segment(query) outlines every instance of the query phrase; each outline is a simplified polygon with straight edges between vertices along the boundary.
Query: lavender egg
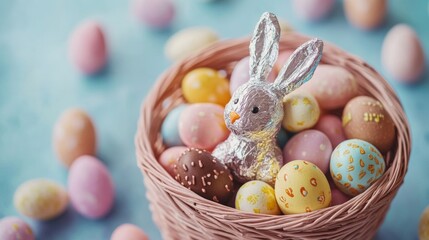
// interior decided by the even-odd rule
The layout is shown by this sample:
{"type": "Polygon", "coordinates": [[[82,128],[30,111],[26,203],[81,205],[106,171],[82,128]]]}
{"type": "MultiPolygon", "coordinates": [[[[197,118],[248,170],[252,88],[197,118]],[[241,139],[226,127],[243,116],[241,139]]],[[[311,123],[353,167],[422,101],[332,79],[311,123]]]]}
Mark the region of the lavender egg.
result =
{"type": "Polygon", "coordinates": [[[309,21],[318,21],[328,16],[329,14],[332,10],[335,4],[335,0],[293,0],[293,5],[296,13],[303,19],[309,21]]]}

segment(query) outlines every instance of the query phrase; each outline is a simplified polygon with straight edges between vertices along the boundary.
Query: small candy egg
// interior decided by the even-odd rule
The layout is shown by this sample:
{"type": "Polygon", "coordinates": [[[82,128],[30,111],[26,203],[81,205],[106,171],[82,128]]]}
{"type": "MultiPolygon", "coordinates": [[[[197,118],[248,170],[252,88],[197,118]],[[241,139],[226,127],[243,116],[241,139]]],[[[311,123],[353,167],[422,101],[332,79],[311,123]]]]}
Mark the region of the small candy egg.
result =
{"type": "Polygon", "coordinates": [[[330,141],[327,136],[323,133],[317,130],[306,130],[297,134],[290,139],[286,145],[283,152],[284,158],[284,163],[290,162],[294,160],[305,160],[310,162],[316,165],[323,173],[327,173],[329,168],[329,162],[332,151],[332,146],[330,141]]]}
{"type": "Polygon", "coordinates": [[[282,150],[288,141],[289,139],[289,137],[286,131],[282,128],[281,127],[277,135],[277,144],[282,150]]]}
{"type": "Polygon", "coordinates": [[[350,23],[356,27],[364,30],[368,30],[373,29],[381,25],[386,15],[387,5],[387,0],[345,0],[343,5],[344,7],[345,15],[347,19],[350,23]]]}
{"type": "Polygon", "coordinates": [[[275,63],[273,68],[276,73],[278,74],[287,62],[292,54],[294,52],[291,50],[286,50],[288,51],[284,51],[280,52],[276,62],[275,63]]]}
{"type": "MultiPolygon", "coordinates": [[[[232,72],[230,80],[230,92],[231,94],[240,86],[246,82],[249,81],[250,77],[249,68],[249,61],[250,57],[249,56],[240,60],[235,66],[232,72]]],[[[269,75],[267,80],[270,82],[274,82],[275,78],[275,73],[276,72],[272,71],[269,75]]]]}
{"type": "Polygon", "coordinates": [[[164,52],[168,59],[175,61],[182,59],[196,52],[205,48],[218,41],[218,37],[216,33],[212,29],[204,27],[195,27],[182,30],[174,34],[166,43],[164,52]]]}
{"type": "Polygon", "coordinates": [[[301,160],[295,160],[284,165],[279,172],[276,179],[275,188],[275,193],[277,202],[281,210],[285,214],[292,214],[309,212],[328,207],[331,201],[331,190],[327,178],[317,166],[309,162],[301,160]]]}
{"type": "Polygon", "coordinates": [[[350,197],[335,187],[332,187],[331,185],[331,189],[332,197],[331,206],[334,206],[342,204],[350,200],[350,197]]]}
{"type": "Polygon", "coordinates": [[[80,109],[68,109],[60,116],[55,125],[53,133],[53,146],[59,160],[65,165],[69,167],[76,158],[82,155],[95,155],[96,151],[96,135],[94,126],[90,117],[86,112],[80,109]]]}
{"type": "Polygon", "coordinates": [[[201,148],[207,150],[212,150],[229,136],[229,131],[226,127],[224,120],[224,108],[218,105],[210,103],[191,104],[184,110],[179,119],[179,133],[183,142],[189,147],[201,148]]]}
{"type": "Polygon", "coordinates": [[[176,146],[180,146],[184,145],[180,137],[178,129],[178,124],[180,115],[187,106],[186,104],[181,104],[176,107],[169,112],[163,122],[161,128],[161,133],[163,140],[164,144],[168,147],[176,146]]]}
{"type": "Polygon", "coordinates": [[[159,162],[164,169],[172,176],[174,177],[174,165],[178,163],[177,162],[178,159],[181,155],[187,148],[188,147],[179,146],[175,147],[172,147],[167,149],[161,154],[159,158],[159,162]]]}
{"type": "Polygon", "coordinates": [[[415,31],[410,26],[403,24],[398,24],[391,29],[387,34],[382,45],[382,62],[386,70],[397,80],[404,83],[413,83],[418,81],[424,72],[425,66],[425,59],[422,45],[415,31]]]}
{"type": "Polygon", "coordinates": [[[314,127],[314,129],[318,130],[324,133],[329,139],[331,143],[333,148],[335,148],[338,144],[342,142],[346,139],[344,131],[342,127],[342,123],[340,118],[334,115],[330,115],[329,114],[321,116],[318,122],[314,127]]]}
{"type": "Polygon", "coordinates": [[[298,132],[312,127],[316,124],[318,120],[320,115],[320,111],[319,106],[315,98],[310,94],[301,90],[300,92],[295,92],[288,95],[283,99],[284,105],[284,116],[282,124],[285,129],[291,132],[298,132]]]}
{"type": "Polygon", "coordinates": [[[180,184],[206,199],[221,203],[227,203],[233,194],[233,178],[228,168],[208,152],[204,150],[191,148],[185,151],[178,160],[177,164],[174,169],[175,171],[175,178],[180,184]]]}
{"type": "Polygon", "coordinates": [[[52,181],[44,179],[34,179],[21,184],[16,191],[14,195],[14,204],[16,209],[22,214],[28,217],[38,220],[50,220],[62,214],[65,210],[68,204],[68,197],[66,192],[63,187],[52,181]]]}
{"type": "Polygon", "coordinates": [[[227,104],[231,97],[229,90],[229,84],[228,80],[223,77],[219,72],[213,69],[207,68],[199,68],[191,71],[184,76],[182,83],[182,90],[185,100],[190,103],[214,103],[223,106],[227,104]]]}
{"type": "Polygon", "coordinates": [[[110,240],[147,240],[149,239],[142,229],[132,224],[122,224],[115,229],[111,236],[110,240]]]}
{"type": "Polygon", "coordinates": [[[355,196],[363,192],[373,184],[378,179],[382,176],[385,170],[385,165],[384,158],[374,145],[359,139],[350,139],[339,144],[334,150],[331,157],[330,168],[331,177],[338,188],[343,192],[351,196],[355,196]]]}
{"type": "Polygon", "coordinates": [[[2,219],[0,219],[0,239],[3,240],[34,240],[35,238],[31,228],[30,227],[27,223],[20,219],[16,217],[6,217],[2,219]]]}
{"type": "Polygon", "coordinates": [[[69,193],[72,205],[76,211],[87,218],[96,219],[103,217],[111,210],[114,202],[114,188],[111,176],[106,167],[97,159],[91,156],[80,156],[73,164],[70,169],[68,179],[68,185],[69,193]]]}
{"type": "Polygon", "coordinates": [[[286,21],[282,19],[279,19],[279,23],[282,36],[286,35],[286,34],[294,31],[293,27],[286,21]]]}
{"type": "Polygon", "coordinates": [[[309,21],[318,21],[326,17],[332,10],[335,4],[335,0],[293,0],[293,4],[295,12],[303,19],[309,21]]]}
{"type": "Polygon", "coordinates": [[[355,138],[369,142],[377,147],[382,152],[386,152],[390,150],[395,140],[396,133],[395,132],[395,126],[390,116],[379,101],[371,97],[365,96],[358,96],[360,97],[353,98],[346,106],[343,111],[342,121],[345,134],[348,139],[355,138]]]}
{"type": "Polygon", "coordinates": [[[79,70],[85,74],[93,74],[99,72],[103,68],[106,63],[107,59],[107,49],[105,37],[102,27],[98,22],[90,20],[85,22],[81,24],[75,29],[70,38],[69,45],[69,56],[72,62],[79,70]]]}
{"type": "Polygon", "coordinates": [[[159,29],[165,28],[169,26],[173,20],[175,15],[175,8],[173,2],[170,0],[133,0],[131,8],[134,15],[138,20],[152,28],[161,28],[159,29]]]}
{"type": "Polygon", "coordinates": [[[304,90],[312,94],[317,100],[320,108],[330,110],[344,107],[347,102],[354,97],[358,95],[358,86],[355,78],[350,72],[345,69],[341,67],[331,65],[321,64],[316,68],[313,76],[311,80],[304,84],[299,90],[304,90]]]}
{"type": "Polygon", "coordinates": [[[236,196],[235,201],[235,208],[246,212],[257,213],[275,215],[279,215],[281,212],[278,206],[276,201],[274,189],[268,184],[262,181],[257,180],[253,180],[246,183],[240,187],[236,196]]]}
{"type": "Polygon", "coordinates": [[[422,240],[429,240],[429,207],[426,207],[426,208],[423,212],[420,218],[419,227],[419,239],[422,240]]]}

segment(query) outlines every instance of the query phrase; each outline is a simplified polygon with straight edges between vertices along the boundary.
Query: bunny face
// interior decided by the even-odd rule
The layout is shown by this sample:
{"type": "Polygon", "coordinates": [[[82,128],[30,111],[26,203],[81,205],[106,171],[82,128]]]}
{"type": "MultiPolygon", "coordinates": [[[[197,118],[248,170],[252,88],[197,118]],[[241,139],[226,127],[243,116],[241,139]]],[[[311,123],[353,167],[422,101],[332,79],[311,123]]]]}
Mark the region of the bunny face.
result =
{"type": "Polygon", "coordinates": [[[234,93],[230,101],[225,108],[225,121],[228,128],[233,133],[237,135],[244,135],[259,132],[265,133],[264,135],[274,136],[277,132],[283,117],[283,105],[280,97],[272,89],[272,84],[265,82],[253,82],[251,81],[239,87],[234,93]]]}

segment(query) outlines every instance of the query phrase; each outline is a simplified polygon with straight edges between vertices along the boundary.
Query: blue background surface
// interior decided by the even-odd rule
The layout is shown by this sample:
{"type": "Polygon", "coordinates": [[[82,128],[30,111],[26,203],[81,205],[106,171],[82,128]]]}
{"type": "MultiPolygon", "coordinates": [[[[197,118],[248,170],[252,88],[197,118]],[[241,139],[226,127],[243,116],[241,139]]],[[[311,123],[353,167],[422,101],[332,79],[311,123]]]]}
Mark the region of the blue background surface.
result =
{"type": "Polygon", "coordinates": [[[261,13],[270,10],[289,22],[296,30],[309,35],[317,36],[361,57],[382,73],[393,86],[401,99],[411,124],[413,137],[413,149],[409,171],[404,183],[393,203],[382,227],[377,235],[378,239],[418,239],[417,230],[420,213],[429,203],[429,160],[427,152],[429,148],[429,91],[428,70],[419,85],[404,86],[393,81],[380,66],[380,51],[383,39],[389,28],[399,22],[409,23],[418,33],[424,46],[427,60],[429,51],[429,29],[428,2],[423,0],[416,1],[400,0],[390,1],[388,18],[383,28],[369,32],[364,32],[352,27],[346,22],[340,0],[331,16],[323,22],[310,24],[302,21],[294,14],[290,1],[225,0],[209,3],[193,0],[176,0],[177,16],[171,29],[164,31],[153,31],[137,23],[130,14],[128,1],[82,0],[1,0],[0,6],[0,217],[18,214],[12,204],[14,190],[23,182],[29,179],[44,177],[66,184],[67,171],[55,158],[51,145],[52,127],[62,111],[70,107],[78,106],[87,110],[95,121],[98,137],[98,156],[109,168],[115,181],[117,197],[115,207],[106,218],[94,221],[85,219],[70,209],[56,220],[41,223],[29,220],[39,239],[101,239],[108,239],[114,228],[122,223],[129,222],[141,226],[152,239],[161,239],[160,234],[151,219],[141,175],[135,163],[134,138],[140,105],[158,75],[171,64],[163,55],[163,46],[172,33],[185,27],[201,25],[213,27],[222,38],[233,38],[250,34],[261,13]],[[103,23],[108,40],[109,52],[109,65],[103,72],[95,76],[85,77],[78,73],[69,62],[67,56],[67,44],[70,33],[78,23],[89,18],[97,19],[103,23]]]}

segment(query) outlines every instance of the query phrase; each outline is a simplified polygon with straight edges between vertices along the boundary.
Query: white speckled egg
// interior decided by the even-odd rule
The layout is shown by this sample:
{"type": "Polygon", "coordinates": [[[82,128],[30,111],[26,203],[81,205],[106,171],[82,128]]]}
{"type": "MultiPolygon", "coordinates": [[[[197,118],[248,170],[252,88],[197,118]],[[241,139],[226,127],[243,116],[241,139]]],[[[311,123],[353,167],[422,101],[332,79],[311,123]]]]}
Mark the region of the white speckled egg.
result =
{"type": "Polygon", "coordinates": [[[381,56],[382,58],[382,62],[386,70],[397,80],[404,83],[413,83],[419,80],[424,71],[425,65],[425,61],[424,52],[420,41],[415,31],[410,26],[403,24],[398,24],[391,29],[386,36],[383,43],[381,56]]]}
{"type": "Polygon", "coordinates": [[[297,132],[313,127],[317,122],[319,118],[320,114],[320,109],[318,104],[315,98],[310,94],[304,91],[298,91],[300,92],[295,92],[288,95],[284,98],[284,116],[282,124],[285,129],[291,132],[297,132]]]}
{"type": "Polygon", "coordinates": [[[385,164],[384,159],[380,152],[376,148],[375,146],[365,141],[357,139],[349,139],[339,144],[332,153],[330,165],[330,170],[332,178],[337,187],[343,192],[351,196],[355,196],[363,192],[373,184],[378,179],[382,176],[385,170],[385,164]]]}
{"type": "Polygon", "coordinates": [[[39,220],[49,220],[58,216],[64,212],[69,202],[67,194],[63,187],[52,181],[44,179],[34,179],[21,184],[16,191],[14,197],[14,204],[16,209],[22,214],[28,217],[39,220]]]}
{"type": "Polygon", "coordinates": [[[284,165],[279,172],[276,179],[275,188],[275,193],[277,202],[281,210],[285,214],[292,214],[309,212],[328,207],[331,201],[331,192],[328,180],[321,170],[315,165],[309,162],[301,160],[295,160],[284,165]]]}
{"type": "Polygon", "coordinates": [[[235,201],[235,205],[236,209],[248,212],[255,213],[277,215],[281,213],[276,201],[274,189],[268,184],[262,181],[257,180],[253,180],[246,183],[241,186],[237,193],[235,201]]]}
{"type": "Polygon", "coordinates": [[[183,58],[214,43],[214,42],[218,41],[218,37],[216,33],[212,29],[204,27],[194,27],[182,30],[174,34],[167,42],[165,46],[165,54],[168,59],[175,61],[183,58]]]}

